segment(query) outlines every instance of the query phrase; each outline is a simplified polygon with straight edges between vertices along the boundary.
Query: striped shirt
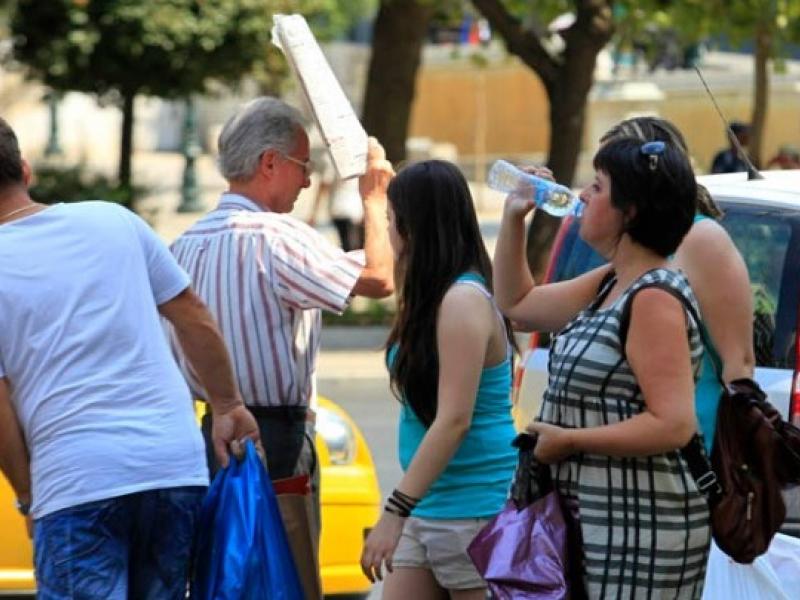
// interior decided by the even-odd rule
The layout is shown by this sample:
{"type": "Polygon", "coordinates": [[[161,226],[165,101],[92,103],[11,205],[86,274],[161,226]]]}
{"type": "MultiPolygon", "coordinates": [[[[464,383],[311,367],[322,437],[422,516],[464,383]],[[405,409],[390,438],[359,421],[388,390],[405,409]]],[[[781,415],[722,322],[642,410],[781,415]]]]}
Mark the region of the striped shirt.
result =
{"type": "MultiPolygon", "coordinates": [[[[315,395],[315,377],[322,309],[339,314],[348,306],[352,290],[364,267],[363,252],[345,253],[308,225],[290,216],[266,211],[247,198],[229,193],[223,195],[217,208],[203,217],[174,242],[170,249],[192,279],[194,291],[202,298],[217,321],[231,356],[239,388],[246,406],[313,406],[315,395]]],[[[173,342],[180,366],[195,396],[207,400],[206,394],[173,342]]]]}

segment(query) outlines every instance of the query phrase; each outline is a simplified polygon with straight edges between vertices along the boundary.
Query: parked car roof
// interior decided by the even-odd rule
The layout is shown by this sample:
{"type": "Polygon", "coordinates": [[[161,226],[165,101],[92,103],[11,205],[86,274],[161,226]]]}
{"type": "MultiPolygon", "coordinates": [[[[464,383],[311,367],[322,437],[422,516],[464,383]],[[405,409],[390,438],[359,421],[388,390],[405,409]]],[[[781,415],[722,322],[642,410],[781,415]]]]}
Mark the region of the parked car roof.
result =
{"type": "Polygon", "coordinates": [[[797,209],[800,205],[800,170],[775,170],[761,172],[765,179],[747,180],[747,173],[740,173],[709,175],[698,177],[698,182],[706,186],[715,198],[728,200],[734,202],[751,203],[755,200],[765,207],[797,209]]]}

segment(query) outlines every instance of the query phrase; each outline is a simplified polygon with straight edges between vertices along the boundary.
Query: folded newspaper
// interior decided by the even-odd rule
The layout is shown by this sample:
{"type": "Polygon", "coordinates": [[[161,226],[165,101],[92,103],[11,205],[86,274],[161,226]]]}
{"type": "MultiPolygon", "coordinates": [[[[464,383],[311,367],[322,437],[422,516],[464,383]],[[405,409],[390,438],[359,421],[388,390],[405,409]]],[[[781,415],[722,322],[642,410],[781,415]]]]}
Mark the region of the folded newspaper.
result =
{"type": "Polygon", "coordinates": [[[367,149],[367,136],[303,16],[297,14],[289,15],[274,15],[272,40],[284,53],[305,97],[340,178],[347,179],[361,175],[366,171],[367,149]]]}

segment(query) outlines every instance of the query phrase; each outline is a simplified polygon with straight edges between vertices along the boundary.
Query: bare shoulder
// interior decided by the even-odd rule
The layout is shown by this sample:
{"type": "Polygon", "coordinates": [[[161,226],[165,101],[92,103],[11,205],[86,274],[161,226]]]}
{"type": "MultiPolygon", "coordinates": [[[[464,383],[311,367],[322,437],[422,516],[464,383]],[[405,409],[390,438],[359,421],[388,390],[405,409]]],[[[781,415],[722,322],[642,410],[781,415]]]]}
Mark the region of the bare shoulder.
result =
{"type": "Polygon", "coordinates": [[[705,219],[693,224],[681,243],[676,254],[676,258],[688,257],[698,255],[707,256],[709,252],[736,252],[736,248],[728,233],[719,223],[712,219],[705,219]]]}
{"type": "Polygon", "coordinates": [[[675,257],[675,265],[686,272],[692,284],[698,283],[693,275],[701,275],[705,277],[715,272],[721,274],[745,271],[743,259],[726,230],[718,223],[710,219],[706,219],[693,225],[678,248],[675,257]]]}
{"type": "Polygon", "coordinates": [[[441,305],[442,310],[453,311],[475,310],[479,307],[489,307],[489,302],[484,293],[475,286],[467,284],[453,284],[446,292],[443,298],[441,305]]]}
{"type": "Polygon", "coordinates": [[[654,287],[647,287],[637,291],[633,297],[632,304],[642,315],[646,315],[649,322],[655,313],[682,312],[683,308],[682,302],[672,294],[665,290],[654,287]]]}
{"type": "Polygon", "coordinates": [[[441,303],[439,313],[439,323],[448,323],[456,327],[465,328],[483,328],[485,324],[493,323],[493,311],[489,299],[478,289],[474,285],[458,284],[450,287],[445,294],[441,303]]]}

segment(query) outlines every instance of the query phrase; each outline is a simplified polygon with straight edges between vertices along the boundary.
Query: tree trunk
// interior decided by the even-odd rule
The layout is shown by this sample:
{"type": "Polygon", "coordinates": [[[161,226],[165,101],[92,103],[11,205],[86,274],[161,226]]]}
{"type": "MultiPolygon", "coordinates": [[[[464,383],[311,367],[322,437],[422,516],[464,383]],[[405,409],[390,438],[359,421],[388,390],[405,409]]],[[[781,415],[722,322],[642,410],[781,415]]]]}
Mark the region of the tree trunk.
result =
{"type": "Polygon", "coordinates": [[[769,87],[770,83],[768,70],[772,47],[772,37],[770,25],[761,20],[757,28],[756,35],[756,43],[754,59],[755,77],[753,108],[751,119],[751,125],[748,154],[757,169],[761,169],[763,148],[763,137],[769,101],[769,87]]]}
{"type": "Polygon", "coordinates": [[[415,93],[416,74],[421,60],[421,51],[433,9],[433,3],[423,4],[415,0],[382,0],[374,27],[372,50],[363,105],[362,122],[368,134],[377,137],[384,147],[389,161],[396,162],[405,160],[405,147],[412,105],[415,93]]]}
{"type": "MultiPolygon", "coordinates": [[[[610,0],[574,0],[576,20],[567,30],[561,32],[566,47],[560,56],[552,57],[535,33],[509,12],[501,0],[472,0],[473,4],[489,22],[495,32],[502,36],[510,53],[516,55],[539,76],[547,92],[550,108],[550,144],[548,164],[558,182],[568,185],[572,184],[581,147],[587,99],[592,85],[597,55],[612,37],[614,27],[610,0]]],[[[529,264],[535,277],[541,278],[549,258],[549,250],[561,221],[538,210],[530,225],[526,250],[529,264]]]]}
{"type": "Polygon", "coordinates": [[[135,91],[126,89],[123,93],[122,115],[123,114],[118,172],[118,184],[120,188],[128,190],[123,205],[132,210],[134,209],[133,202],[133,198],[131,192],[131,174],[133,142],[134,109],[135,91]]]}
{"type": "MultiPolygon", "coordinates": [[[[558,78],[545,82],[550,108],[550,145],[548,165],[557,181],[566,185],[572,185],[582,146],[588,96],[593,84],[597,56],[611,37],[613,30],[610,10],[604,10],[599,2],[585,1],[574,25],[564,32],[565,48],[558,78]]],[[[539,211],[530,224],[527,240],[526,251],[529,265],[535,278],[540,281],[544,274],[550,257],[550,250],[561,221],[539,211]]]]}

